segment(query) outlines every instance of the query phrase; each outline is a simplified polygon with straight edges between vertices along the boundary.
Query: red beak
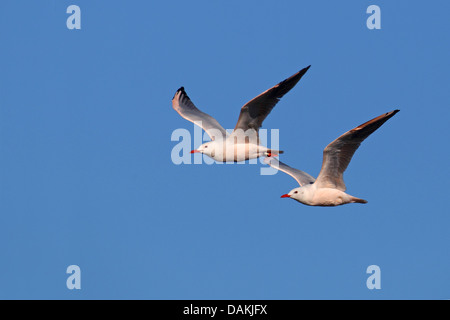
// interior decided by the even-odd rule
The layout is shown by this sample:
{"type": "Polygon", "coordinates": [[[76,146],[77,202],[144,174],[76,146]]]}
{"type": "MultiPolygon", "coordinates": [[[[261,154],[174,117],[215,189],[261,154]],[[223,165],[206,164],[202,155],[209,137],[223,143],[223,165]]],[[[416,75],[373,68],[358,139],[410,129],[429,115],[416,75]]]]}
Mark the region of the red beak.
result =
{"type": "Polygon", "coordinates": [[[191,154],[195,153],[199,153],[201,152],[197,150],[193,150],[190,152],[191,154]]]}
{"type": "Polygon", "coordinates": [[[291,197],[287,194],[285,194],[280,197],[282,198],[289,198],[291,197]]]}

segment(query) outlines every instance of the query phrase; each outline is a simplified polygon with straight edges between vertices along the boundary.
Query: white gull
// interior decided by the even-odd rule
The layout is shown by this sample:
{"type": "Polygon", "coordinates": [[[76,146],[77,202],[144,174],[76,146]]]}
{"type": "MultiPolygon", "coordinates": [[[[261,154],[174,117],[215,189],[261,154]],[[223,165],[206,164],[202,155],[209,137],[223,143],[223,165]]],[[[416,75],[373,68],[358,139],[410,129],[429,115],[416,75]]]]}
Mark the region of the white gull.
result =
{"type": "Polygon", "coordinates": [[[345,193],[346,187],[343,178],[343,174],[351,160],[355,152],[363,141],[389,119],[395,115],[399,110],[395,110],[379,116],[345,133],[328,145],[323,152],[323,160],[322,167],[317,179],[300,170],[292,168],[274,158],[266,158],[264,162],[277,169],[290,175],[298,182],[300,186],[281,196],[283,198],[291,198],[306,205],[315,206],[336,206],[351,203],[367,203],[367,201],[350,195],[345,193]]]}
{"type": "Polygon", "coordinates": [[[284,152],[282,151],[269,149],[260,145],[258,132],[264,120],[281,98],[294,87],[310,67],[310,65],[280,83],[262,93],[247,103],[242,108],[236,126],[231,134],[228,134],[224,128],[220,125],[216,119],[201,111],[195,106],[186,93],[183,86],[177,90],[172,100],[172,106],[182,117],[201,127],[210,136],[211,141],[203,144],[191,153],[202,153],[220,162],[238,162],[256,158],[263,156],[275,156],[284,152]]]}

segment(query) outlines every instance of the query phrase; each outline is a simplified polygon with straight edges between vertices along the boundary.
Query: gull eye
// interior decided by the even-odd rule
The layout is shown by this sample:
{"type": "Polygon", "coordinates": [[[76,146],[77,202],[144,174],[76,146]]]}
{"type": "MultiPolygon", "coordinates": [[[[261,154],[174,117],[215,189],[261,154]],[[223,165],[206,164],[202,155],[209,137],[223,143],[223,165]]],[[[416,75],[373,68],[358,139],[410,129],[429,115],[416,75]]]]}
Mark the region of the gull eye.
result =
{"type": "Polygon", "coordinates": [[[208,148],[208,146],[205,146],[205,148],[208,148]]]}
{"type": "Polygon", "coordinates": [[[298,192],[299,191],[295,191],[294,194],[297,194],[298,192]]]}

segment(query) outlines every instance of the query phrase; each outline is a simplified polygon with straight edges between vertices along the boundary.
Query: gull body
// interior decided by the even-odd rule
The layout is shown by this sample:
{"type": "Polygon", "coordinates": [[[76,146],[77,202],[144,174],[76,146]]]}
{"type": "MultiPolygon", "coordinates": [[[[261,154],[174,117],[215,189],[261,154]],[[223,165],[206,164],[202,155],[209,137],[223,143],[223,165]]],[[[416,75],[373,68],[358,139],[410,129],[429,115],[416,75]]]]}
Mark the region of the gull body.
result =
{"type": "Polygon", "coordinates": [[[216,119],[198,109],[187,95],[183,87],[177,90],[172,100],[172,106],[182,117],[201,127],[210,136],[211,141],[203,144],[196,149],[191,151],[191,153],[202,153],[220,162],[238,162],[265,156],[275,156],[284,152],[283,151],[270,149],[261,145],[260,144],[258,132],[264,120],[282,97],[294,87],[310,67],[310,65],[295,74],[262,93],[244,105],[241,109],[239,117],[235,128],[230,134],[220,125],[216,119]]]}
{"type": "Polygon", "coordinates": [[[395,115],[399,110],[394,110],[373,119],[347,132],[329,144],[324,150],[322,168],[316,180],[305,172],[291,167],[281,162],[274,158],[266,158],[264,162],[271,166],[290,175],[298,182],[300,186],[281,196],[283,198],[291,198],[303,204],[311,206],[336,206],[351,203],[367,203],[367,201],[345,193],[346,187],[343,178],[343,174],[351,160],[352,157],[362,142],[389,119],[395,115]]]}
{"type": "Polygon", "coordinates": [[[225,143],[222,141],[214,140],[209,142],[205,143],[200,146],[195,150],[191,151],[191,153],[201,153],[206,155],[212,158],[217,161],[224,162],[239,162],[251,159],[267,156],[273,156],[284,152],[282,151],[272,150],[266,147],[260,145],[256,143],[233,143],[232,141],[226,140],[225,143]]]}
{"type": "Polygon", "coordinates": [[[359,198],[354,197],[340,190],[333,188],[318,188],[316,184],[311,184],[296,188],[292,190],[287,194],[282,196],[291,198],[303,204],[311,206],[336,206],[345,204],[350,203],[367,203],[367,201],[359,198]]]}

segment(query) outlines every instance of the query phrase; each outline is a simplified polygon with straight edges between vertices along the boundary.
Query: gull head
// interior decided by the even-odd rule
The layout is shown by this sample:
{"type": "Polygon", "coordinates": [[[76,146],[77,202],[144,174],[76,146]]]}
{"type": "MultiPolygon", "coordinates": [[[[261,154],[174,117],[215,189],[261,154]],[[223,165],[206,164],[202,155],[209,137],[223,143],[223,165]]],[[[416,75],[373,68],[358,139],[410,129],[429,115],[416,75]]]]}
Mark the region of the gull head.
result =
{"type": "Polygon", "coordinates": [[[211,156],[214,151],[215,147],[213,141],[209,141],[211,142],[207,142],[201,145],[196,149],[191,151],[191,153],[200,153],[204,154],[208,156],[211,156]]]}
{"type": "Polygon", "coordinates": [[[309,190],[311,189],[310,185],[305,185],[307,186],[300,187],[293,189],[287,194],[282,195],[281,198],[290,198],[295,200],[301,203],[308,205],[310,204],[310,201],[313,195],[311,192],[313,190],[309,190]]]}

